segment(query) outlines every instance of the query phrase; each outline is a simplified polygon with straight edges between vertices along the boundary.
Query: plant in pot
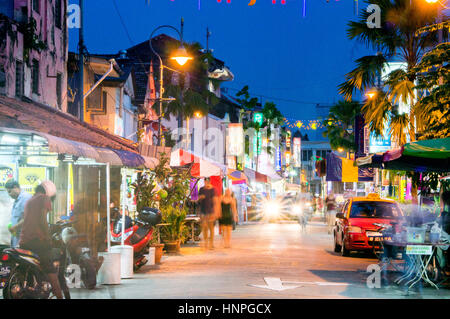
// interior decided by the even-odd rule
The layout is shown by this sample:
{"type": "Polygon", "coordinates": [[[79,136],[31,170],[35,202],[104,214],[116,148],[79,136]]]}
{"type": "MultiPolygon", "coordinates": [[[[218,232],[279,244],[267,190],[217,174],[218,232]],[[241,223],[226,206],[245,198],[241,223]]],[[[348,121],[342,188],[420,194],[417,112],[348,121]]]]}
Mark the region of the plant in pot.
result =
{"type": "Polygon", "coordinates": [[[165,243],[165,247],[168,253],[179,252],[180,250],[180,245],[184,238],[186,225],[185,226],[186,211],[184,207],[179,207],[167,206],[162,212],[163,223],[169,224],[168,225],[161,227],[162,237],[165,243]]]}
{"type": "Polygon", "coordinates": [[[159,229],[157,227],[153,227],[153,234],[152,239],[149,244],[151,248],[152,247],[155,248],[155,263],[158,264],[162,261],[161,260],[163,253],[164,243],[160,243],[158,239],[159,238],[158,233],[159,233],[159,229]]]}

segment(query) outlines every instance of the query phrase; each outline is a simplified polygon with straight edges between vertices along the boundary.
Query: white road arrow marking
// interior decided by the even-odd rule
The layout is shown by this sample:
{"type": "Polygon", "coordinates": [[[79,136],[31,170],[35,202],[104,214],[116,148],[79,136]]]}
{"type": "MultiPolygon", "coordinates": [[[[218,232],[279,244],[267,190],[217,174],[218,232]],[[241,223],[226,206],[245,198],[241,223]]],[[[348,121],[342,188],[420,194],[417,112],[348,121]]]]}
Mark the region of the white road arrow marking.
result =
{"type": "Polygon", "coordinates": [[[280,291],[298,288],[300,286],[283,286],[283,284],[280,278],[268,277],[264,277],[264,279],[266,283],[266,285],[257,285],[249,284],[249,286],[251,286],[259,288],[263,288],[273,290],[280,291]]]}
{"type": "Polygon", "coordinates": [[[270,277],[264,277],[264,279],[266,283],[266,285],[259,285],[249,284],[249,286],[260,288],[268,289],[272,290],[281,291],[298,288],[304,285],[308,285],[329,286],[345,286],[352,285],[347,283],[324,282],[303,282],[287,281],[283,281],[282,282],[280,278],[270,277]],[[284,283],[289,284],[294,284],[296,285],[287,286],[283,285],[284,283]]]}

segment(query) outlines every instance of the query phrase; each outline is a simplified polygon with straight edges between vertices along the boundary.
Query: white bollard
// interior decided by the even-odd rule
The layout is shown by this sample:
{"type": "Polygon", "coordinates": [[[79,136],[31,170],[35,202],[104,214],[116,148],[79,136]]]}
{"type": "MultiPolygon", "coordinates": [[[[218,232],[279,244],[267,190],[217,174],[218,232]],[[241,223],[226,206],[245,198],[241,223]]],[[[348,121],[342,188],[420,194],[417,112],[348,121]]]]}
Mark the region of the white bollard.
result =
{"type": "Polygon", "coordinates": [[[120,257],[121,271],[121,278],[132,278],[133,276],[133,259],[134,255],[133,248],[132,246],[124,245],[118,245],[120,246],[115,246],[111,247],[111,251],[113,252],[120,253],[121,259],[120,257]]]}
{"type": "Polygon", "coordinates": [[[104,258],[101,268],[99,270],[97,279],[99,284],[121,284],[121,257],[120,253],[112,252],[103,252],[98,254],[104,258]]]}
{"type": "Polygon", "coordinates": [[[149,250],[147,265],[155,265],[155,254],[156,250],[155,247],[150,247],[149,250]]]}

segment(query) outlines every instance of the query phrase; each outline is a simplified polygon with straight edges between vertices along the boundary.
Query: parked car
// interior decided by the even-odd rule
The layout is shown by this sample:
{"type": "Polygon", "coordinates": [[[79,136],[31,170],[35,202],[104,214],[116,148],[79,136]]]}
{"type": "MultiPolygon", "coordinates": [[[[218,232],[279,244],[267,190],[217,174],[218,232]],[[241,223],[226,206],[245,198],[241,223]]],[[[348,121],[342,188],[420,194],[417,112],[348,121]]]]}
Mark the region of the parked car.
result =
{"type": "Polygon", "coordinates": [[[370,194],[366,197],[355,197],[347,200],[344,205],[341,211],[336,214],[336,221],[334,229],[334,252],[341,252],[342,256],[349,256],[351,251],[372,251],[381,249],[380,240],[379,226],[374,225],[374,223],[383,224],[391,224],[394,222],[400,222],[403,218],[403,214],[399,206],[395,201],[386,199],[381,199],[378,194],[370,194]]]}

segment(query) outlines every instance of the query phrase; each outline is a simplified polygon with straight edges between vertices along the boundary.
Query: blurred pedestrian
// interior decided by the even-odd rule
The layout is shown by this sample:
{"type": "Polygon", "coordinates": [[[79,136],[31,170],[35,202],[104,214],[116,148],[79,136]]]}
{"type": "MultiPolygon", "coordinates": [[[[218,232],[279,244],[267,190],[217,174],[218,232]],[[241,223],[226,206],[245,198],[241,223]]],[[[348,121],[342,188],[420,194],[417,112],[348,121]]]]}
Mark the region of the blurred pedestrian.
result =
{"type": "Polygon", "coordinates": [[[11,234],[11,247],[17,247],[19,241],[21,230],[23,223],[24,210],[26,202],[33,196],[25,191],[22,191],[18,182],[14,180],[10,180],[5,183],[5,188],[9,196],[15,200],[12,208],[11,219],[8,229],[11,234]]]}
{"type": "Polygon", "coordinates": [[[232,193],[230,189],[226,189],[224,195],[220,198],[221,216],[220,214],[219,224],[221,225],[223,234],[224,244],[224,248],[231,248],[231,234],[233,223],[237,221],[237,213],[236,202],[234,198],[232,197],[232,193]]]}
{"type": "Polygon", "coordinates": [[[51,211],[52,205],[52,201],[56,196],[56,186],[50,181],[44,181],[36,187],[35,193],[31,199],[26,203],[24,211],[24,219],[19,244],[19,248],[30,250],[37,254],[43,271],[47,273],[52,289],[54,295],[59,299],[63,298],[56,267],[54,265],[52,261],[52,242],[50,234],[50,229],[47,220],[47,214],[51,211]]]}
{"type": "Polygon", "coordinates": [[[335,221],[336,217],[336,200],[332,191],[327,197],[325,201],[327,210],[326,211],[326,217],[328,228],[328,234],[331,234],[335,221]]]}
{"type": "Polygon", "coordinates": [[[204,241],[204,248],[214,249],[214,231],[215,221],[217,220],[218,216],[217,197],[215,193],[215,190],[211,183],[209,178],[205,178],[205,185],[199,190],[200,212],[200,216],[201,220],[202,230],[204,241]]]}

